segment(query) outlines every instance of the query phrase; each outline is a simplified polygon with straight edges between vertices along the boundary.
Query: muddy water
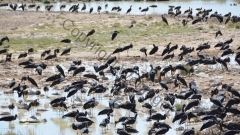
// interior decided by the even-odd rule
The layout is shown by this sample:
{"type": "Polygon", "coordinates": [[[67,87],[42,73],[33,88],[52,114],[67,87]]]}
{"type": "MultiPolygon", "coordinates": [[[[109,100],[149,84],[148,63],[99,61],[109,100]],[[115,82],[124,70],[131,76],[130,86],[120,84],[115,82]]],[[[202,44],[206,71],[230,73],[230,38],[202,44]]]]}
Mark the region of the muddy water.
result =
{"type": "MultiPolygon", "coordinates": [[[[196,8],[211,9],[215,12],[216,11],[217,11],[222,14],[227,14],[228,12],[232,12],[232,15],[239,15],[239,5],[240,5],[237,0],[216,0],[212,1],[200,0],[190,0],[192,1],[186,0],[171,1],[151,2],[141,1],[143,2],[126,1],[106,2],[102,1],[98,1],[86,2],[86,12],[89,12],[90,8],[93,7],[93,13],[97,13],[97,7],[100,6],[102,7],[101,13],[107,11],[111,12],[112,7],[116,6],[120,6],[122,9],[121,14],[125,14],[131,5],[133,6],[132,9],[131,14],[134,15],[141,15],[145,14],[139,11],[139,7],[144,8],[151,5],[156,5],[159,7],[152,9],[154,8],[150,8],[146,14],[166,14],[170,5],[177,6],[181,6],[182,13],[190,7],[193,9],[193,14],[196,14],[197,11],[195,10],[196,8]],[[231,6],[229,5],[235,3],[239,4],[236,6],[231,6]],[[108,4],[108,8],[106,10],[105,8],[105,4],[108,4]]],[[[79,12],[83,6],[82,2],[76,3],[72,3],[58,2],[56,3],[51,3],[54,5],[52,10],[55,11],[59,11],[62,4],[66,4],[66,8],[62,10],[64,11],[68,11],[71,6],[75,4],[79,4],[79,12]]],[[[41,3],[36,3],[36,4],[41,6],[39,11],[45,11],[45,4],[41,3]]],[[[0,9],[9,9],[9,7],[1,7],[0,9]]],[[[30,9],[27,10],[33,11],[36,9],[34,8],[30,9]]],[[[19,5],[20,7],[20,2],[19,5]]]]}

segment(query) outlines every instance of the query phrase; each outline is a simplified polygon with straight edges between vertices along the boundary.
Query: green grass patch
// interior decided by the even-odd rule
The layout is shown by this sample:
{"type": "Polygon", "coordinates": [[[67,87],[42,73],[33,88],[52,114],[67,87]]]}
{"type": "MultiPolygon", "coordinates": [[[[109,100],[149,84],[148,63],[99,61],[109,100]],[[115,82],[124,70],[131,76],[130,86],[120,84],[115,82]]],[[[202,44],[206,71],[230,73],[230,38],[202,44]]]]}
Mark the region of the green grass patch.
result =
{"type": "Polygon", "coordinates": [[[59,46],[61,44],[59,40],[57,39],[45,37],[37,38],[27,38],[18,37],[14,38],[11,38],[11,42],[10,40],[9,45],[10,47],[9,48],[10,50],[19,51],[25,51],[29,48],[31,47],[35,49],[35,51],[39,50],[39,49],[43,50],[41,49],[47,49],[48,47],[55,46],[59,46]]]}
{"type": "Polygon", "coordinates": [[[227,24],[227,28],[231,28],[240,29],[240,23],[239,22],[237,23],[230,22],[227,24]]]}
{"type": "Polygon", "coordinates": [[[175,110],[177,111],[181,111],[182,109],[182,105],[178,103],[176,104],[175,105],[175,110]]]}
{"type": "Polygon", "coordinates": [[[236,24],[235,28],[238,29],[240,29],[240,24],[236,24]]]}
{"type": "Polygon", "coordinates": [[[191,68],[192,67],[188,65],[184,65],[184,67],[187,71],[182,70],[180,71],[180,75],[186,76],[185,75],[189,74],[189,72],[191,68]]]}

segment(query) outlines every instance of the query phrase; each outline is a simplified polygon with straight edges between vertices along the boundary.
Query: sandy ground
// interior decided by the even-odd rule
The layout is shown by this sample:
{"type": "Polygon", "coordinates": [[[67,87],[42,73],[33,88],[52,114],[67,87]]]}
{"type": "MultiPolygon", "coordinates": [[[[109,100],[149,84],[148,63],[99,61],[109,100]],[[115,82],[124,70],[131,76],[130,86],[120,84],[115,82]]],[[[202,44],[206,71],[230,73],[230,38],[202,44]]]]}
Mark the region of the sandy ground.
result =
{"type": "MultiPolygon", "coordinates": [[[[117,21],[124,25],[128,25],[130,21],[134,18],[138,23],[142,22],[146,22],[146,16],[118,15],[114,14],[115,18],[108,18],[113,14],[100,14],[102,15],[94,14],[89,15],[85,13],[65,13],[61,14],[58,12],[24,12],[18,11],[14,12],[10,11],[1,11],[0,14],[1,22],[0,20],[1,29],[1,33],[5,32],[10,39],[11,44],[11,38],[18,37],[33,37],[31,38],[50,36],[54,37],[60,40],[64,38],[67,32],[53,34],[49,35],[47,31],[40,32],[40,34],[34,34],[33,30],[33,26],[53,22],[57,25],[52,26],[57,30],[63,29],[62,24],[66,19],[75,20],[83,25],[82,27],[89,27],[89,25],[99,25],[107,23],[110,25],[114,22],[117,21]]],[[[154,43],[159,46],[159,49],[155,56],[148,56],[147,58],[149,63],[152,63],[155,67],[160,61],[161,63],[162,56],[159,56],[164,48],[164,46],[170,42],[173,44],[185,45],[188,47],[196,47],[200,44],[207,42],[212,46],[209,50],[203,52],[211,57],[215,55],[219,56],[222,52],[213,48],[216,43],[220,41],[224,41],[233,37],[233,42],[230,46],[233,50],[233,51],[237,52],[236,48],[239,46],[240,39],[236,37],[240,35],[239,29],[231,28],[227,28],[227,26],[223,24],[218,25],[216,18],[212,18],[207,22],[200,23],[196,25],[189,23],[187,27],[194,27],[196,28],[201,27],[204,29],[197,32],[199,32],[196,36],[196,33],[187,33],[187,35],[183,35],[182,33],[170,33],[175,37],[170,40],[159,43],[154,43]],[[224,35],[216,38],[215,37],[215,32],[220,29],[224,35]],[[219,26],[215,28],[209,28],[209,25],[219,26]]],[[[95,61],[96,59],[99,60],[99,49],[97,53],[90,51],[86,50],[81,52],[80,54],[73,51],[70,55],[59,57],[54,61],[63,63],[68,68],[71,60],[78,59],[82,59],[90,61],[94,61],[100,64],[105,62],[103,60],[109,58],[107,56],[111,55],[111,50],[106,50],[106,57],[99,61],[95,61]]],[[[120,62],[125,61],[134,64],[143,62],[144,54],[139,51],[143,42],[151,42],[153,41],[139,40],[138,42],[134,43],[134,47],[129,50],[129,57],[127,56],[127,52],[120,53],[120,62]],[[141,56],[139,57],[130,57],[132,56],[141,56]]],[[[230,82],[236,78],[235,74],[237,71],[233,70],[229,73],[224,72],[221,74],[226,82],[230,82]]],[[[17,60],[18,52],[14,52],[11,48],[8,50],[13,52],[13,62],[10,63],[10,67],[19,67],[13,65],[21,61],[27,60],[28,59],[17,60]]],[[[167,17],[169,24],[181,23],[181,20],[186,17],[183,16],[176,19],[172,17],[168,16],[167,17]]],[[[174,66],[178,60],[176,56],[180,53],[179,49],[174,52],[176,57],[171,61],[174,66]]],[[[39,51],[32,56],[39,64],[40,56],[39,51]]],[[[150,15],[154,19],[150,21],[162,20],[160,15],[150,15]]],[[[215,72],[209,72],[210,76],[213,73],[214,76],[218,76],[222,71],[216,70],[215,72]]],[[[12,74],[10,71],[3,76],[7,76],[11,78],[12,74]]],[[[8,69],[9,64],[0,65],[5,69],[8,69]]],[[[196,51],[190,55],[197,58],[196,51]]],[[[148,45],[147,48],[149,51],[152,47],[152,45],[148,45]]],[[[205,82],[209,81],[209,78],[203,78],[205,82]]],[[[46,62],[49,64],[53,66],[53,62],[46,62]]],[[[3,33],[1,36],[5,36],[3,33]]],[[[162,37],[156,37],[157,39],[162,37]]],[[[16,75],[20,75],[20,79],[21,73],[16,75]]]]}

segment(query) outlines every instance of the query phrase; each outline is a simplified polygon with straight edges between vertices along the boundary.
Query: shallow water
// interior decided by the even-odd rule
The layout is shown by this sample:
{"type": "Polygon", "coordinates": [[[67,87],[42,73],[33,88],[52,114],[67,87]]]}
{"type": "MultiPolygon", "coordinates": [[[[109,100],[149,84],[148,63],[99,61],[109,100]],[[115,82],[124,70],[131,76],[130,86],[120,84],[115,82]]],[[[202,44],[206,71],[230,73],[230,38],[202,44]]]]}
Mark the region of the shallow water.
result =
{"type": "MultiPolygon", "coordinates": [[[[142,1],[140,2],[128,1],[117,1],[112,2],[108,1],[109,2],[101,1],[97,1],[85,2],[86,6],[86,12],[88,13],[91,7],[93,7],[93,13],[97,13],[97,7],[100,6],[102,7],[101,13],[107,11],[111,12],[112,7],[116,6],[120,6],[122,9],[121,14],[125,14],[128,9],[129,9],[130,5],[133,5],[132,10],[130,14],[135,15],[143,15],[144,13],[139,12],[139,7],[144,8],[151,5],[157,5],[157,8],[149,8],[148,12],[146,14],[167,14],[169,7],[169,5],[177,6],[181,6],[182,15],[186,9],[187,10],[189,7],[193,9],[193,14],[195,15],[197,11],[196,8],[211,9],[212,9],[212,12],[218,11],[218,13],[225,14],[226,14],[231,11],[232,15],[239,15],[239,5],[240,5],[238,0],[216,0],[212,1],[202,0],[190,0],[192,1],[186,0],[181,0],[179,1],[173,0],[169,1],[153,2],[142,1]],[[237,6],[231,6],[229,5],[234,3],[239,4],[237,6]],[[106,10],[105,8],[105,4],[108,4],[108,8],[106,10]]],[[[66,4],[66,8],[62,10],[64,11],[68,11],[71,6],[75,4],[79,4],[79,10],[80,12],[84,2],[74,3],[58,2],[56,3],[51,3],[55,6],[53,6],[52,11],[59,11],[62,4],[66,4]]],[[[41,6],[39,11],[45,11],[45,4],[41,3],[36,4],[41,6]]],[[[1,7],[0,9],[11,9],[8,7],[1,7]]],[[[35,11],[35,7],[31,9],[27,9],[31,11],[35,11]]],[[[20,6],[20,2],[18,5],[20,6]]]]}
{"type": "MultiPolygon", "coordinates": [[[[44,111],[38,112],[41,114],[41,118],[45,118],[48,122],[35,124],[31,123],[19,123],[19,119],[21,119],[20,114],[21,111],[24,115],[32,116],[31,112],[21,109],[17,109],[16,106],[13,114],[18,114],[19,116],[20,118],[16,120],[14,122],[14,128],[10,127],[8,122],[0,122],[0,135],[11,131],[20,134],[28,135],[30,134],[41,135],[48,134],[53,135],[77,134],[70,126],[73,121],[69,118],[62,119],[62,114],[58,115],[57,111],[52,109],[50,106],[46,108],[49,111],[44,111]]],[[[105,97],[101,100],[98,100],[99,106],[94,109],[94,118],[91,118],[95,123],[89,128],[90,132],[89,134],[93,134],[98,135],[102,134],[102,130],[99,126],[100,122],[107,116],[97,116],[98,112],[104,109],[104,107],[108,107],[108,103],[109,97],[105,97]]],[[[146,110],[142,109],[137,101],[138,116],[136,124],[134,126],[139,132],[140,135],[146,134],[152,125],[153,121],[151,122],[146,122],[146,118],[148,117],[148,113],[145,112],[146,110]],[[144,110],[143,114],[142,110],[144,110]]],[[[42,96],[39,97],[41,104],[39,108],[44,108],[44,106],[48,105],[50,101],[56,97],[62,96],[66,96],[62,89],[51,89],[48,93],[49,98],[42,96]],[[58,96],[52,94],[58,92],[61,94],[58,96]]],[[[172,119],[174,116],[174,112],[170,112],[169,118],[164,121],[172,127],[167,134],[168,135],[180,134],[183,132],[174,130],[180,126],[185,127],[185,124],[179,125],[178,126],[178,122],[172,123],[172,119]]],[[[1,91],[0,100],[0,104],[10,104],[10,97],[17,101],[23,98],[18,98],[17,93],[5,95],[1,91]]],[[[115,117],[111,117],[111,121],[118,120],[119,117],[124,116],[128,116],[129,112],[122,109],[115,109],[114,112],[115,117]]],[[[95,71],[92,66],[95,62],[99,64],[99,62],[95,61],[87,61],[83,60],[82,66],[86,66],[86,73],[95,71]]],[[[134,64],[140,67],[140,72],[150,71],[150,62],[140,62],[134,64]]],[[[44,70],[43,74],[49,76],[45,73],[50,73],[54,74],[58,72],[54,66],[51,66],[44,70]]],[[[201,106],[205,108],[210,108],[212,104],[209,101],[209,99],[202,99],[201,106]]],[[[67,75],[67,69],[70,65],[69,62],[58,64],[63,67],[63,68],[68,77],[70,77],[72,73],[67,75]]],[[[106,75],[109,79],[110,85],[106,85],[109,89],[106,93],[109,93],[112,83],[115,78],[110,75],[106,73],[106,75]]],[[[107,134],[116,134],[114,124],[110,124],[110,130],[107,131],[107,134]]],[[[197,131],[200,127],[202,122],[194,124],[191,123],[188,127],[190,129],[192,125],[197,131]]],[[[80,99],[82,99],[82,97],[86,98],[85,101],[91,97],[79,92],[77,94],[80,99]]],[[[230,56],[231,60],[230,64],[234,67],[240,67],[238,66],[233,66],[237,63],[233,59],[235,55],[230,56]]],[[[159,61],[155,61],[154,65],[166,66],[167,63],[159,61]]],[[[80,111],[84,111],[80,105],[76,108],[69,108],[67,112],[78,109],[80,111]]],[[[155,109],[162,114],[166,113],[162,110],[160,110],[160,104],[155,109]]],[[[39,98],[34,95],[29,95],[28,100],[39,98]]],[[[1,108],[1,112],[9,111],[8,108],[1,108]]],[[[129,75],[128,80],[137,76],[135,75],[129,75]]],[[[124,68],[131,64],[125,61],[124,68]]],[[[172,65],[180,64],[182,62],[173,62],[172,65]]],[[[116,128],[120,128],[123,126],[119,123],[116,128]]],[[[71,97],[65,102],[70,103],[71,101],[71,97]]],[[[176,100],[175,103],[181,103],[180,100],[176,100]]],[[[139,96],[136,94],[135,99],[137,100],[139,96]]],[[[64,84],[59,88],[61,88],[70,82],[64,84]]],[[[44,94],[43,90],[40,91],[44,94]]],[[[44,85],[48,83],[44,83],[44,85]]],[[[88,89],[87,87],[84,88],[88,89]]],[[[29,102],[26,103],[29,104],[29,102]]],[[[130,115],[133,116],[133,114],[130,115]]]]}
{"type": "MultiPolygon", "coordinates": [[[[4,134],[5,133],[11,131],[20,134],[22,134],[27,135],[32,133],[33,131],[35,135],[45,135],[43,134],[56,135],[74,134],[77,132],[73,130],[72,130],[70,126],[72,122],[73,121],[69,118],[64,118],[66,119],[61,118],[62,115],[58,115],[56,111],[51,109],[51,107],[48,107],[48,111],[39,112],[41,113],[41,118],[46,118],[47,122],[43,123],[39,123],[35,124],[31,123],[19,123],[19,119],[18,119],[13,122],[14,124],[14,128],[10,128],[8,122],[0,122],[1,127],[0,129],[0,133],[4,134]]],[[[100,103],[98,107],[94,109],[94,118],[90,118],[96,123],[89,128],[90,132],[89,134],[93,134],[98,135],[102,134],[101,128],[98,126],[103,119],[107,117],[105,116],[97,116],[97,113],[102,110],[106,106],[108,106],[108,101],[105,97],[103,100],[98,100],[99,104],[100,103]]],[[[148,114],[139,111],[137,120],[134,126],[139,132],[138,134],[146,134],[152,125],[153,122],[146,122],[146,117],[147,119],[148,114]]],[[[164,121],[172,127],[166,135],[171,135],[179,133],[177,132],[181,133],[181,131],[177,131],[174,129],[180,126],[184,126],[184,124],[180,125],[177,124],[177,121],[174,125],[171,121],[174,115],[174,112],[170,113],[170,119],[164,121]]],[[[110,117],[111,121],[115,121],[116,120],[120,117],[125,115],[125,117],[129,115],[128,111],[126,111],[122,109],[115,109],[114,111],[115,117],[110,117]]],[[[40,97],[41,108],[44,108],[43,107],[45,103],[49,103],[49,99],[45,99],[45,97],[40,97]]],[[[117,134],[114,130],[115,128],[114,124],[110,124],[110,130],[107,131],[107,134],[117,134]]],[[[24,111],[24,114],[27,115],[31,116],[32,115],[28,112],[24,110],[17,110],[15,107],[14,114],[24,111]]],[[[9,104],[8,100],[4,100],[9,96],[2,96],[1,94],[2,99],[1,97],[0,103],[4,103],[8,102],[9,104]]],[[[70,111],[78,109],[79,111],[83,111],[80,106],[75,109],[71,109],[67,110],[70,112],[70,111]]],[[[206,101],[202,103],[204,107],[205,106],[208,105],[207,101],[206,101]]],[[[198,123],[197,125],[192,125],[197,129],[198,129],[200,125],[198,123]]],[[[38,97],[34,96],[30,96],[29,99],[35,99],[38,97]]],[[[119,123],[116,128],[122,128],[122,125],[119,123]]],[[[55,91],[54,90],[50,90],[52,91],[49,91],[49,96],[53,96],[50,94],[55,91]]],[[[160,111],[158,106],[156,109],[162,114],[164,114],[164,112],[160,111]]],[[[16,92],[14,95],[14,99],[18,99],[16,92]]],[[[8,111],[8,109],[1,109],[1,111],[8,111]]],[[[80,95],[79,92],[78,95],[80,95]]],[[[138,96],[135,97],[138,98],[138,96]]],[[[133,114],[130,115],[133,116],[133,114]]],[[[70,100],[69,98],[68,101],[70,100]]],[[[175,101],[178,102],[180,101],[175,101]]]]}

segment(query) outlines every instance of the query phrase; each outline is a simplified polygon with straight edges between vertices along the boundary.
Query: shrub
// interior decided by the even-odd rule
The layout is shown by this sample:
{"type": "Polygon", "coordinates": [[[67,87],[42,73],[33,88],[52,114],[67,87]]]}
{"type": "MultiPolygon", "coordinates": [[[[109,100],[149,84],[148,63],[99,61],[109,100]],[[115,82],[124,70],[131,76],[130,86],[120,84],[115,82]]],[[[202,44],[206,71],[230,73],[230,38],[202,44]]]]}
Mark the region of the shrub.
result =
{"type": "Polygon", "coordinates": [[[209,28],[212,29],[215,27],[213,25],[209,25],[209,28]]]}
{"type": "Polygon", "coordinates": [[[136,24],[136,20],[134,18],[131,22],[131,24],[136,24]]]}

